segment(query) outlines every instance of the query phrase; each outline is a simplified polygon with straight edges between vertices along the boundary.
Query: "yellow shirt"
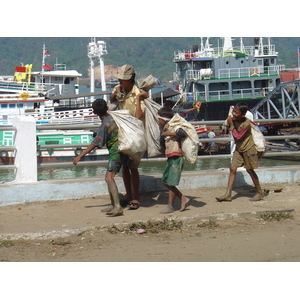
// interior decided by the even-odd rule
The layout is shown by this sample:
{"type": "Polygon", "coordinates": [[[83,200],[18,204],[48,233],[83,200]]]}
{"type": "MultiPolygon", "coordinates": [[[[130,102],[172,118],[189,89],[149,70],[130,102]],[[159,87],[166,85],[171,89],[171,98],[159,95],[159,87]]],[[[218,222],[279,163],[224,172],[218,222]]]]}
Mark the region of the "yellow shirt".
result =
{"type": "MultiPolygon", "coordinates": [[[[129,111],[132,116],[135,116],[136,108],[136,98],[140,91],[139,89],[135,84],[132,89],[129,93],[125,95],[124,99],[118,101],[119,105],[119,109],[129,110],[129,111]]],[[[143,115],[141,119],[144,123],[145,115],[144,117],[145,105],[143,99],[141,102],[141,109],[143,113],[143,115]]],[[[121,92],[125,94],[124,90],[121,87],[121,92]]],[[[115,87],[112,93],[114,93],[117,87],[115,87]]]]}

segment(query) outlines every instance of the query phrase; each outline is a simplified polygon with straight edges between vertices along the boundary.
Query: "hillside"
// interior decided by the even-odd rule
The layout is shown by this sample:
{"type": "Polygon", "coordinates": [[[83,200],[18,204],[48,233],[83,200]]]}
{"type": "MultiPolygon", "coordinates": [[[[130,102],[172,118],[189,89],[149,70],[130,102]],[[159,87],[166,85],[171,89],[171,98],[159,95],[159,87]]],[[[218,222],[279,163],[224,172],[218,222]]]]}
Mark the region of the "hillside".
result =
{"type": "MultiPolygon", "coordinates": [[[[136,68],[138,78],[146,76],[150,74],[163,80],[168,81],[172,79],[172,74],[175,69],[175,65],[173,61],[174,52],[191,50],[192,46],[200,43],[200,37],[153,37],[149,38],[137,37],[106,37],[104,38],[97,38],[97,41],[102,40],[106,42],[108,54],[104,58],[105,65],[108,71],[107,77],[113,76],[116,68],[126,63],[132,64],[136,68]]],[[[42,63],[42,54],[43,44],[46,44],[46,49],[50,51],[50,57],[45,61],[52,66],[56,63],[66,63],[69,69],[75,69],[82,74],[85,78],[89,76],[89,60],[87,56],[87,46],[91,39],[88,37],[33,37],[0,37],[0,75],[12,75],[14,72],[14,67],[23,64],[34,64],[33,70],[40,70],[42,63]]],[[[276,51],[279,51],[280,64],[285,64],[287,68],[297,67],[298,63],[297,49],[300,44],[300,37],[275,37],[270,40],[276,47],[276,51]]],[[[244,45],[253,45],[253,38],[244,38],[244,45]]],[[[211,41],[215,47],[222,43],[218,38],[211,38],[211,41]]]]}

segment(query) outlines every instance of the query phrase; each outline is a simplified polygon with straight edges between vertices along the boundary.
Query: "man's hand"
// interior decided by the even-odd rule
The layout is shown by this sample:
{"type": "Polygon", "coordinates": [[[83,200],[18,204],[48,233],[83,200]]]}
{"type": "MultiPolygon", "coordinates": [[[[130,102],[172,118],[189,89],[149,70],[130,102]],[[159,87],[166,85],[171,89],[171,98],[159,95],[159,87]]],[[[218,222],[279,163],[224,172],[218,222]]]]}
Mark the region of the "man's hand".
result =
{"type": "Polygon", "coordinates": [[[230,116],[227,117],[227,121],[230,127],[231,126],[233,125],[233,118],[230,116]]]}
{"type": "Polygon", "coordinates": [[[82,157],[78,156],[74,158],[73,163],[74,165],[78,165],[76,164],[82,159],[80,158],[82,157]]]}

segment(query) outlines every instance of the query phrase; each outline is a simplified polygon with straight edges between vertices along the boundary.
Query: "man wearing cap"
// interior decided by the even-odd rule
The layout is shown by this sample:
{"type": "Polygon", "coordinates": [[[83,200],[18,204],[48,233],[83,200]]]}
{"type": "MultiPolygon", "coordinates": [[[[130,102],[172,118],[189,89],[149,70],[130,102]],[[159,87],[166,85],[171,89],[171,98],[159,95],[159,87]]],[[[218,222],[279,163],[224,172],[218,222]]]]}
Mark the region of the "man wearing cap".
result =
{"type": "MultiPolygon", "coordinates": [[[[118,71],[116,76],[119,81],[119,85],[114,88],[110,98],[110,103],[116,103],[119,109],[129,110],[130,114],[144,122],[145,118],[144,114],[145,108],[144,99],[149,97],[146,92],[141,92],[135,84],[135,72],[134,67],[128,64],[124,64],[118,71]]],[[[126,200],[129,205],[129,209],[135,209],[139,208],[140,202],[139,191],[140,181],[138,167],[138,162],[133,161],[128,157],[124,160],[123,169],[123,178],[124,184],[126,191],[126,200]],[[133,194],[132,196],[131,184],[133,188],[133,194]]]]}

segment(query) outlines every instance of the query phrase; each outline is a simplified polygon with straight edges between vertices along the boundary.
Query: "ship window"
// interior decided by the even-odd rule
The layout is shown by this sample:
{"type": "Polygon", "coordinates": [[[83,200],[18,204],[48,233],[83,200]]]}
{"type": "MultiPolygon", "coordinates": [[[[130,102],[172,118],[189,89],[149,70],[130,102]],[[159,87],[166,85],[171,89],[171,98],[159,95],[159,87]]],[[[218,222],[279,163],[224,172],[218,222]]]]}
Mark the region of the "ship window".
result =
{"type": "Polygon", "coordinates": [[[244,62],[242,59],[241,61],[242,65],[244,62]]]}
{"type": "Polygon", "coordinates": [[[7,108],[7,104],[2,104],[1,107],[2,109],[6,109],[7,108]]]}
{"type": "Polygon", "coordinates": [[[90,136],[86,135],[82,135],[84,136],[81,136],[81,143],[89,143],[90,141],[90,136]]]}
{"type": "Polygon", "coordinates": [[[9,108],[15,108],[15,104],[11,103],[10,105],[9,103],[9,108]]]}
{"type": "Polygon", "coordinates": [[[229,64],[229,61],[226,61],[226,64],[229,64]]]}
{"type": "Polygon", "coordinates": [[[72,139],[69,137],[65,137],[64,140],[64,144],[71,144],[72,143],[72,139]]]}

